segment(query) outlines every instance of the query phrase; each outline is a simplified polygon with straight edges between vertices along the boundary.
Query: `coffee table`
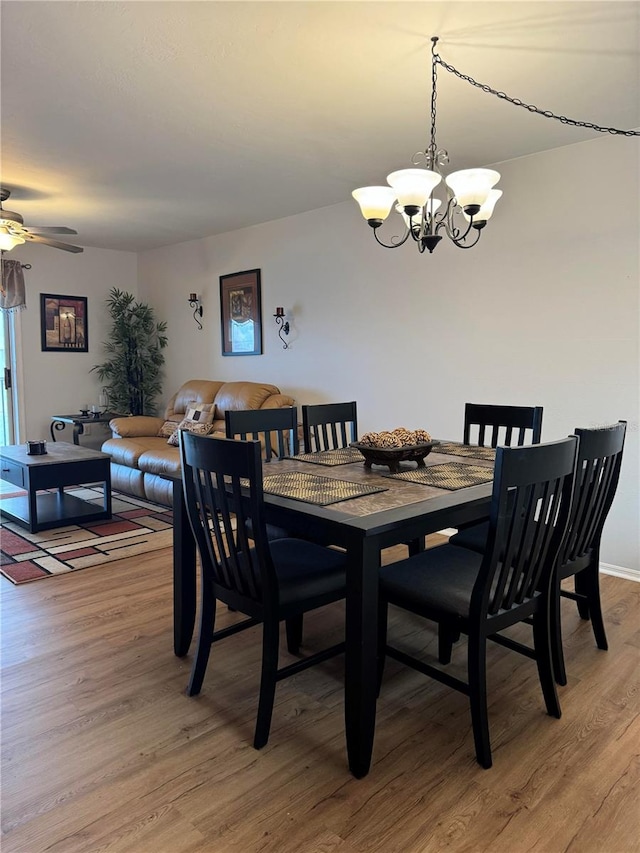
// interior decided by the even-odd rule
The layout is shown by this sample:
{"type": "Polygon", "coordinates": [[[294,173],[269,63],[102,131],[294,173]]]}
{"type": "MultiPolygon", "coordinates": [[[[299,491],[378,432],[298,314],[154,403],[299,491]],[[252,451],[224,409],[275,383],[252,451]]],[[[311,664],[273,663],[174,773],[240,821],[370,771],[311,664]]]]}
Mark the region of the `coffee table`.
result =
{"type": "Polygon", "coordinates": [[[111,489],[110,458],[109,454],[63,442],[48,445],[48,452],[43,455],[28,455],[26,445],[15,445],[0,447],[0,478],[26,490],[26,495],[0,499],[0,512],[9,519],[33,532],[91,520],[111,519],[111,489]],[[102,483],[104,490],[103,507],[64,492],[66,486],[76,486],[89,483],[102,483]],[[58,491],[41,492],[54,489],[58,491]]]}

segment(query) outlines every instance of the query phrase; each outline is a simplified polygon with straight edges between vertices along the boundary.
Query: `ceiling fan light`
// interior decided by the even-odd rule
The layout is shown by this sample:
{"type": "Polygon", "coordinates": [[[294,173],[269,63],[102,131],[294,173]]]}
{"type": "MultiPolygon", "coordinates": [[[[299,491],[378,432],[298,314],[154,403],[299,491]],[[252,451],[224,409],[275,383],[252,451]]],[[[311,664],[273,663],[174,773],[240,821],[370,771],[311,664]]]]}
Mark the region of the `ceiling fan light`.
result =
{"type": "MultiPolygon", "coordinates": [[[[486,201],[490,191],[500,178],[500,174],[496,171],[487,169],[468,169],[451,173],[445,179],[447,184],[454,193],[458,205],[464,209],[471,207],[481,208],[486,201]]],[[[466,210],[476,216],[477,210],[466,210]]]]}
{"type": "MultiPolygon", "coordinates": [[[[486,222],[490,219],[492,215],[497,202],[503,194],[501,190],[491,189],[486,200],[486,201],[482,204],[478,213],[473,216],[474,223],[482,221],[486,222]]],[[[467,221],[471,221],[471,216],[465,212],[462,213],[467,221]]]]}
{"type": "Polygon", "coordinates": [[[6,227],[0,227],[0,250],[5,251],[10,251],[17,245],[25,243],[25,239],[22,237],[17,235],[11,234],[6,227]]]}
{"type": "Polygon", "coordinates": [[[392,205],[396,198],[395,191],[389,187],[375,186],[369,186],[356,189],[352,193],[353,198],[358,202],[363,216],[367,221],[373,220],[379,224],[386,219],[389,214],[392,205]]]}
{"type": "Polygon", "coordinates": [[[435,172],[425,169],[407,169],[394,172],[387,176],[387,181],[394,189],[400,205],[404,207],[423,207],[434,189],[441,180],[441,176],[435,172]]]}

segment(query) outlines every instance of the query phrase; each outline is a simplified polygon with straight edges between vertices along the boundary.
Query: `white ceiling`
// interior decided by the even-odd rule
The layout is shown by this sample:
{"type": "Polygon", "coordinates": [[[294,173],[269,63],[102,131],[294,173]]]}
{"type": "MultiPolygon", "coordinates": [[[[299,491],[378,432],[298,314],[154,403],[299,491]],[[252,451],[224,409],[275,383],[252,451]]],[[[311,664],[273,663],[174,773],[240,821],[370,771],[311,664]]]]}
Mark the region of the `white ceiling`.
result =
{"type": "MultiPolygon", "coordinates": [[[[258,2],[144,2],[40,2],[4,0],[1,5],[1,56],[2,184],[13,190],[7,208],[21,212],[27,226],[68,226],[78,230],[77,245],[137,251],[211,235],[345,201],[356,186],[383,183],[391,170],[409,167],[412,155],[428,143],[431,35],[438,35],[441,58],[477,80],[554,113],[617,128],[640,127],[639,2],[258,2]]],[[[450,151],[451,169],[490,164],[599,136],[529,113],[484,93],[439,68],[437,142],[450,151]]]]}

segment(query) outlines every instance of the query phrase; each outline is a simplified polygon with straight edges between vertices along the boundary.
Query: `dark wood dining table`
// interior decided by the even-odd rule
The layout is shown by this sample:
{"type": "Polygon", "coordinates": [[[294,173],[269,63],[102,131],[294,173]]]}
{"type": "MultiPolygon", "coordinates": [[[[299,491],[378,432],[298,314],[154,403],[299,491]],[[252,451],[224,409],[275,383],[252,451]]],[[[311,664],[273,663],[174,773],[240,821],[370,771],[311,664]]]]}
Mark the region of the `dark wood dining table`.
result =
{"type": "MultiPolygon", "coordinates": [[[[379,466],[368,469],[361,461],[329,467],[290,458],[265,463],[264,475],[296,471],[384,488],[383,491],[323,506],[265,493],[267,521],[311,540],[344,547],[348,557],[346,606],[345,694],[345,721],[348,764],[353,775],[360,779],[369,772],[374,739],[377,687],[376,657],[378,605],[378,574],[382,549],[406,542],[412,552],[422,549],[425,536],[443,529],[486,519],[489,513],[491,482],[450,491],[384,476],[389,471],[379,466]]],[[[183,497],[181,480],[176,478],[173,485],[174,513],[174,651],[177,656],[187,655],[193,634],[196,610],[196,583],[195,550],[183,497]]],[[[434,450],[425,460],[427,466],[453,462],[492,467],[493,462],[445,455],[434,450]]]]}

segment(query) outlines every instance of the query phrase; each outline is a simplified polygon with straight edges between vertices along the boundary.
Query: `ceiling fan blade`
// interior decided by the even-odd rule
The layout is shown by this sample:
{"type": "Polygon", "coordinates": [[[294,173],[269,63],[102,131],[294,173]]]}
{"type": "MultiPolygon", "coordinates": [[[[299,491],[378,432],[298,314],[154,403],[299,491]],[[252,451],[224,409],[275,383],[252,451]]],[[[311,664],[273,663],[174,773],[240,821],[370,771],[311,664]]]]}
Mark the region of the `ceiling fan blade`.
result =
{"type": "Polygon", "coordinates": [[[30,233],[37,234],[64,234],[75,235],[79,232],[73,229],[65,227],[43,227],[31,226],[27,229],[30,233]]]}
{"type": "Polygon", "coordinates": [[[66,251],[74,253],[80,253],[84,251],[82,247],[60,242],[44,236],[33,234],[29,232],[24,232],[22,236],[27,240],[43,244],[66,251]]]}

